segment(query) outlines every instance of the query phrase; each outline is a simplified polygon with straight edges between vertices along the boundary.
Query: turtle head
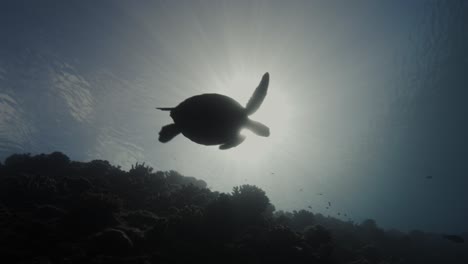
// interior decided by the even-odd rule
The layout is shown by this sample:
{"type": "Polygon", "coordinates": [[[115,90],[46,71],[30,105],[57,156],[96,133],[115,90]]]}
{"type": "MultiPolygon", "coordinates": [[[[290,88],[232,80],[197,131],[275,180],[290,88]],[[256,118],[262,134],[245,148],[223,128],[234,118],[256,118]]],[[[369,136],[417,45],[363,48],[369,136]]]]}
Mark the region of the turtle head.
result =
{"type": "Polygon", "coordinates": [[[269,137],[270,133],[270,128],[265,125],[257,121],[252,120],[248,118],[246,123],[245,126],[245,127],[254,133],[259,136],[265,137],[269,137]]]}

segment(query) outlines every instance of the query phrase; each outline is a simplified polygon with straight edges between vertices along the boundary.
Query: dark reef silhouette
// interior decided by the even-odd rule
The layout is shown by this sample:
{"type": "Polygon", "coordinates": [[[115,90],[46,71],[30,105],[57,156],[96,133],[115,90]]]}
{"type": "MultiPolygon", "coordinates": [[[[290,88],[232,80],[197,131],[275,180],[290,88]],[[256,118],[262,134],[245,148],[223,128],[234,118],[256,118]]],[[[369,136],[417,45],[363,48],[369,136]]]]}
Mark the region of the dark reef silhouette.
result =
{"type": "Polygon", "coordinates": [[[174,171],[154,171],[150,167],[138,163],[128,171],[124,171],[106,161],[76,162],[58,151],[47,155],[16,154],[9,157],[0,166],[0,259],[2,263],[381,263],[468,263],[468,251],[463,239],[467,234],[445,236],[417,231],[407,233],[379,228],[374,220],[369,219],[359,223],[345,221],[304,210],[290,212],[276,211],[265,192],[256,186],[244,185],[234,187],[231,193],[221,193],[210,190],[205,182],[192,177],[185,177],[174,171]]]}
{"type": "Polygon", "coordinates": [[[248,116],[256,112],[264,100],[267,93],[269,82],[269,74],[267,71],[263,76],[261,81],[248,102],[245,108],[233,99],[224,95],[216,94],[204,94],[191,97],[185,100],[177,106],[173,108],[156,108],[165,111],[169,111],[174,123],[164,126],[159,133],[159,141],[165,143],[172,139],[180,133],[194,142],[205,145],[220,145],[219,149],[228,149],[236,146],[240,144],[245,140],[245,136],[239,134],[240,130],[245,127],[260,136],[268,137],[270,134],[269,128],[263,124],[248,118],[248,116]]]}
{"type": "Polygon", "coordinates": [[[464,241],[463,237],[456,235],[443,235],[444,238],[449,240],[455,243],[464,243],[464,241]]]}

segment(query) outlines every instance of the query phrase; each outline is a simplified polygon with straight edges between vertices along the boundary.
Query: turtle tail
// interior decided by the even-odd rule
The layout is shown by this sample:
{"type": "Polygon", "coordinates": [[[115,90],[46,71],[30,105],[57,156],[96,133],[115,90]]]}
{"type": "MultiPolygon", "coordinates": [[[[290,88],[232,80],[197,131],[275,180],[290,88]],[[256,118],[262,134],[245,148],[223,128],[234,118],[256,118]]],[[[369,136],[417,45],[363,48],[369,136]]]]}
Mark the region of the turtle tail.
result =
{"type": "Polygon", "coordinates": [[[164,126],[159,133],[159,141],[163,143],[165,143],[171,140],[180,133],[180,129],[174,124],[171,124],[164,126]]]}
{"type": "Polygon", "coordinates": [[[270,134],[270,129],[265,125],[259,122],[248,119],[248,120],[245,127],[250,130],[254,133],[259,136],[268,137],[270,134]]]}
{"type": "Polygon", "coordinates": [[[155,108],[163,111],[170,111],[174,109],[173,107],[164,107],[166,108],[162,107],[160,108],[158,107],[155,108]]]}

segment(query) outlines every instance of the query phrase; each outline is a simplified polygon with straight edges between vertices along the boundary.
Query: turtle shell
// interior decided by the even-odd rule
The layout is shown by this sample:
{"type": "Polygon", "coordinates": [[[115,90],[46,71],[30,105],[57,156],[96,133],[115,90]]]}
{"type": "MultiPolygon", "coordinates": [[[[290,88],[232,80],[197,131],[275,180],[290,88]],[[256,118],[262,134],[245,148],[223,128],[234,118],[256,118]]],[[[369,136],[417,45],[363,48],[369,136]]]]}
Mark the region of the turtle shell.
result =
{"type": "Polygon", "coordinates": [[[183,135],[196,143],[207,145],[216,145],[225,143],[237,137],[241,128],[246,122],[248,118],[244,107],[232,98],[218,94],[204,94],[191,97],[182,102],[175,108],[171,112],[171,116],[183,135]]]}

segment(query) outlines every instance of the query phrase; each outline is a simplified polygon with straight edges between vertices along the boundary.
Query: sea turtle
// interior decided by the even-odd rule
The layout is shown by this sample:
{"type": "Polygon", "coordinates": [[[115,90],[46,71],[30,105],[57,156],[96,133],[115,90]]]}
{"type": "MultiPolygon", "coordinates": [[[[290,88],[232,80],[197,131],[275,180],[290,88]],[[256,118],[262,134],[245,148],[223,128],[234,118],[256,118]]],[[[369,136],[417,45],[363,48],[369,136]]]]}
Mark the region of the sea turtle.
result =
{"type": "Polygon", "coordinates": [[[268,127],[256,121],[249,119],[248,116],[256,112],[262,103],[267,93],[269,82],[269,74],[267,71],[263,76],[258,87],[255,90],[245,108],[232,98],[218,94],[203,94],[191,97],[185,100],[175,107],[169,108],[156,108],[165,111],[169,111],[174,123],[164,126],[159,133],[159,141],[165,143],[172,139],[180,133],[194,142],[205,145],[220,145],[219,149],[228,149],[236,146],[240,144],[244,141],[245,137],[239,133],[242,128],[247,128],[259,136],[268,137],[270,133],[268,127]]]}

